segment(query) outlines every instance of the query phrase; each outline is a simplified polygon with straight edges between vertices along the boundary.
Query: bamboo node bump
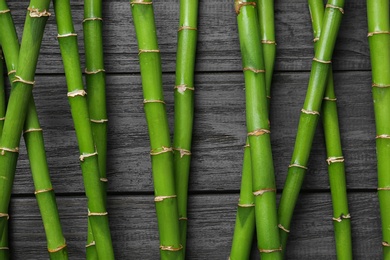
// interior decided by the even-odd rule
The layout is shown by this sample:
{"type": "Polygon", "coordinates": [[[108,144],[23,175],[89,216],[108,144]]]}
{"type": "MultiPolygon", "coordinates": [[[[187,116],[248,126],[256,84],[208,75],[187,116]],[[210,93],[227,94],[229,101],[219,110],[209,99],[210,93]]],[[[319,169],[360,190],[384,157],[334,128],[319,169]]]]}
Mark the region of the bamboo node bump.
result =
{"type": "Polygon", "coordinates": [[[268,40],[264,39],[265,40],[261,40],[261,43],[264,44],[272,44],[277,45],[276,41],[272,40],[268,40]]]}
{"type": "Polygon", "coordinates": [[[69,97],[83,96],[87,95],[87,92],[84,90],[73,90],[75,91],[68,92],[67,95],[69,97]]]}
{"type": "Polygon", "coordinates": [[[101,72],[105,72],[105,70],[103,69],[99,69],[92,71],[88,71],[87,67],[86,69],[85,67],[84,73],[88,75],[95,74],[97,74],[101,72]]]}
{"type": "Polygon", "coordinates": [[[274,188],[267,188],[263,189],[253,192],[253,195],[256,196],[260,196],[264,194],[264,193],[271,192],[276,192],[276,189],[274,188]]]}
{"type": "Polygon", "coordinates": [[[54,191],[54,189],[52,188],[49,188],[45,189],[37,190],[33,193],[36,195],[42,193],[54,191]]]}
{"type": "Polygon", "coordinates": [[[4,121],[5,119],[5,117],[1,117],[3,118],[0,118],[0,121],[4,121]]]}
{"type": "Polygon", "coordinates": [[[42,128],[30,128],[26,130],[22,133],[26,134],[24,133],[37,132],[42,132],[43,131],[42,128]]]}
{"type": "Polygon", "coordinates": [[[314,44],[315,43],[318,41],[319,41],[320,38],[319,37],[315,37],[313,40],[314,44]]]}
{"type": "Polygon", "coordinates": [[[382,34],[390,34],[390,31],[375,31],[373,32],[369,32],[367,35],[367,37],[371,37],[375,35],[382,34]]]}
{"type": "Polygon", "coordinates": [[[35,83],[35,81],[30,81],[22,79],[20,76],[15,76],[15,80],[12,81],[15,82],[21,82],[26,84],[31,85],[33,86],[35,83]]]}
{"type": "Polygon", "coordinates": [[[255,204],[252,203],[248,204],[243,204],[239,203],[238,206],[238,207],[247,208],[251,207],[255,207],[255,204]]]}
{"type": "Polygon", "coordinates": [[[41,11],[40,12],[38,8],[34,8],[28,7],[27,9],[29,12],[29,16],[32,18],[49,17],[51,16],[51,13],[45,10],[41,11]]]}
{"type": "Polygon", "coordinates": [[[8,221],[10,217],[9,214],[5,213],[0,213],[0,218],[3,217],[7,218],[8,221]]]}
{"type": "Polygon", "coordinates": [[[17,70],[10,70],[8,73],[8,75],[10,75],[17,72],[15,71],[17,70]]]}
{"type": "Polygon", "coordinates": [[[181,246],[180,244],[178,248],[176,248],[173,246],[166,246],[160,245],[160,250],[167,251],[173,251],[173,252],[182,250],[183,248],[182,244],[181,246]]]}
{"type": "Polygon", "coordinates": [[[161,202],[166,199],[176,198],[178,196],[176,195],[167,195],[165,196],[156,196],[154,199],[155,202],[161,202]]]}
{"type": "Polygon", "coordinates": [[[238,1],[236,0],[235,3],[235,11],[238,16],[240,13],[240,9],[245,6],[251,6],[256,7],[256,3],[254,2],[246,2],[238,1]]]}
{"type": "Polygon", "coordinates": [[[333,5],[329,4],[326,4],[326,8],[333,8],[339,10],[343,15],[344,13],[344,9],[338,6],[333,5]]]}
{"type": "Polygon", "coordinates": [[[251,132],[247,133],[247,136],[260,136],[266,134],[270,134],[271,132],[270,130],[264,129],[257,129],[251,132]]]}
{"type": "Polygon", "coordinates": [[[390,187],[380,187],[376,189],[379,191],[390,191],[390,187]]]}
{"type": "Polygon", "coordinates": [[[102,21],[104,20],[100,17],[89,17],[91,18],[87,18],[83,19],[82,23],[89,21],[102,21]]]}
{"type": "Polygon", "coordinates": [[[244,73],[246,71],[251,71],[255,73],[265,73],[265,70],[263,69],[257,69],[249,67],[244,67],[246,68],[243,68],[244,73]]]}
{"type": "Polygon", "coordinates": [[[94,153],[84,153],[79,156],[80,161],[83,162],[85,158],[91,157],[99,154],[97,152],[96,150],[94,153]]]}
{"type": "Polygon", "coordinates": [[[313,61],[314,61],[325,64],[330,64],[333,62],[331,60],[327,61],[319,59],[315,57],[314,56],[313,61]]]}
{"type": "Polygon", "coordinates": [[[337,157],[330,157],[326,159],[326,161],[328,164],[329,166],[332,163],[340,163],[344,162],[344,158],[343,156],[339,156],[337,157]]]}
{"type": "Polygon", "coordinates": [[[390,244],[388,242],[384,241],[382,242],[382,246],[386,247],[390,247],[390,244]]]}
{"type": "Polygon", "coordinates": [[[173,148],[173,151],[179,151],[180,153],[180,158],[183,158],[185,155],[190,156],[192,154],[190,150],[188,150],[180,148],[173,148]]]}
{"type": "Polygon", "coordinates": [[[372,87],[382,88],[386,88],[390,87],[390,84],[386,84],[372,83],[372,87]]]}
{"type": "Polygon", "coordinates": [[[95,240],[94,242],[93,240],[92,242],[84,246],[87,248],[93,246],[97,245],[96,244],[95,240]]]}
{"type": "Polygon", "coordinates": [[[278,252],[282,251],[282,246],[278,247],[280,248],[272,249],[263,249],[259,248],[259,252],[262,253],[269,253],[278,252]]]}
{"type": "Polygon", "coordinates": [[[0,247],[0,250],[9,250],[9,247],[0,247]]]}
{"type": "Polygon", "coordinates": [[[291,168],[294,167],[301,168],[305,170],[309,169],[305,166],[297,164],[291,164],[287,167],[291,168]]]}
{"type": "Polygon", "coordinates": [[[180,216],[179,221],[188,221],[188,218],[186,217],[181,217],[180,216]]]}
{"type": "Polygon", "coordinates": [[[0,10],[0,14],[4,14],[10,12],[10,9],[6,9],[4,10],[0,10]]]}
{"type": "Polygon", "coordinates": [[[178,30],[178,32],[182,31],[183,30],[192,30],[197,31],[197,28],[196,27],[184,26],[180,26],[178,30]]]}
{"type": "Polygon", "coordinates": [[[282,225],[283,224],[278,224],[278,228],[282,230],[287,233],[290,233],[290,230],[289,230],[282,225]]]}
{"type": "Polygon", "coordinates": [[[377,134],[376,139],[390,139],[390,135],[386,134],[380,134],[382,135],[378,135],[377,134]]]}
{"type": "Polygon", "coordinates": [[[173,148],[171,147],[167,147],[163,146],[160,148],[153,149],[150,151],[150,155],[155,156],[153,155],[157,155],[169,152],[173,152],[173,148]]]}
{"type": "Polygon", "coordinates": [[[90,122],[95,123],[104,123],[108,122],[108,119],[90,119],[90,122]]]}
{"type": "Polygon", "coordinates": [[[106,178],[100,178],[99,180],[102,182],[108,182],[108,179],[106,178]]]}
{"type": "Polygon", "coordinates": [[[337,98],[324,97],[323,100],[328,101],[335,101],[333,102],[337,101],[337,98]]]}
{"type": "Polygon", "coordinates": [[[77,33],[68,33],[66,34],[58,34],[57,37],[58,38],[74,37],[77,37],[77,33]]]}
{"type": "Polygon", "coordinates": [[[162,100],[150,100],[144,99],[143,102],[143,104],[152,103],[158,103],[167,104],[162,100]]]}
{"type": "Polygon", "coordinates": [[[245,148],[243,149],[248,148],[250,147],[250,144],[248,143],[243,146],[245,148]]]}
{"type": "Polygon", "coordinates": [[[66,246],[67,248],[67,244],[66,243],[54,249],[52,249],[48,248],[48,252],[53,253],[58,252],[65,248],[66,246]]]}
{"type": "Polygon", "coordinates": [[[143,53],[160,53],[160,50],[156,49],[158,50],[151,50],[139,49],[138,55],[139,55],[143,53]]]}
{"type": "Polygon", "coordinates": [[[196,90],[192,87],[188,87],[188,85],[186,84],[180,84],[182,85],[177,85],[173,88],[176,89],[177,89],[180,94],[181,92],[181,94],[185,92],[187,90],[192,90],[192,91],[196,90]]]}
{"type": "Polygon", "coordinates": [[[90,212],[88,209],[88,217],[93,216],[107,216],[108,214],[108,212],[90,212]]]}
{"type": "Polygon", "coordinates": [[[343,214],[341,214],[340,217],[335,218],[334,216],[332,219],[333,221],[342,222],[343,219],[350,219],[351,217],[351,216],[349,213],[345,215],[343,214]]]}
{"type": "Polygon", "coordinates": [[[0,147],[1,153],[0,153],[1,155],[5,155],[5,152],[19,153],[19,148],[17,147],[14,148],[0,147]]]}
{"type": "Polygon", "coordinates": [[[133,0],[135,1],[131,1],[130,4],[131,5],[139,4],[146,5],[150,5],[154,2],[144,2],[144,0],[133,0]]]}
{"type": "Polygon", "coordinates": [[[301,111],[302,113],[312,115],[319,115],[321,114],[317,111],[315,111],[307,110],[302,108],[301,111]]]}

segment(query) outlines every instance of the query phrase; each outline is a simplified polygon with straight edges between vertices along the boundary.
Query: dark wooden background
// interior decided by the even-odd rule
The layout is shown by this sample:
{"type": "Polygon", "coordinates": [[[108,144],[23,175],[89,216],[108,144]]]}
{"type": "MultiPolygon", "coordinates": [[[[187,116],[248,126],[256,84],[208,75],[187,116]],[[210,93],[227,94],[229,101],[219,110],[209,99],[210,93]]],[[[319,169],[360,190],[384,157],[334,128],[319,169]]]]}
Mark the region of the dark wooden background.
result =
{"type": "MultiPolygon", "coordinates": [[[[232,0],[206,1],[200,0],[199,25],[199,38],[196,70],[195,121],[192,168],[189,201],[188,259],[227,259],[230,250],[240,183],[243,149],[246,134],[245,123],[244,87],[235,13],[232,0]]],[[[159,259],[159,245],[153,198],[148,136],[143,110],[136,40],[128,1],[113,0],[104,2],[104,45],[107,76],[107,96],[109,120],[108,172],[109,184],[108,208],[115,250],[117,259],[159,259]]],[[[346,163],[348,194],[352,219],[354,259],[381,259],[381,235],[377,191],[374,118],[372,105],[370,63],[368,51],[365,0],[347,1],[333,61],[343,147],[346,163]]],[[[51,17],[48,22],[38,66],[34,93],[45,138],[47,154],[64,232],[67,240],[71,259],[85,259],[87,209],[78,157],[78,149],[66,94],[67,90],[56,35],[55,18],[51,17]]],[[[294,143],[300,109],[305,95],[313,53],[311,25],[307,3],[303,0],[277,0],[275,4],[277,55],[272,95],[271,115],[272,137],[278,193],[283,187],[294,143]]],[[[332,213],[323,134],[320,126],[316,134],[308,171],[294,216],[287,254],[287,259],[336,259],[333,235],[332,213]]],[[[36,202],[26,152],[22,145],[13,192],[11,207],[11,247],[13,259],[48,259],[44,232],[36,202]]],[[[155,1],[154,6],[163,66],[165,95],[171,126],[173,122],[173,92],[179,5],[177,0],[155,1]]],[[[22,31],[28,1],[10,0],[9,4],[20,36],[22,31]]],[[[81,55],[84,60],[82,28],[83,0],[72,0],[74,20],[79,36],[81,55]]],[[[254,248],[253,259],[259,259],[254,248]]]]}

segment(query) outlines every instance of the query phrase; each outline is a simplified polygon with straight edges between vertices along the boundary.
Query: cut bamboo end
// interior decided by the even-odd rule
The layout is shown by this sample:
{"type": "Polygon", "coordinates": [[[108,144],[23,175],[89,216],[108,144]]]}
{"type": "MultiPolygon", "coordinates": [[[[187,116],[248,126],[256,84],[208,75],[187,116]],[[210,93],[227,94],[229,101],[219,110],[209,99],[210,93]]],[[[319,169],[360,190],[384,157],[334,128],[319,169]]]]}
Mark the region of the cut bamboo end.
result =
{"type": "Polygon", "coordinates": [[[166,103],[162,100],[150,100],[144,99],[143,102],[144,105],[150,103],[160,103],[165,105],[166,103]]]}
{"type": "Polygon", "coordinates": [[[248,204],[240,204],[239,202],[238,207],[246,208],[255,207],[255,204],[252,203],[248,204]]]}
{"type": "Polygon", "coordinates": [[[166,199],[170,199],[177,198],[177,195],[168,195],[164,196],[156,196],[154,199],[155,202],[161,202],[165,200],[166,199]]]}
{"type": "Polygon", "coordinates": [[[88,209],[88,217],[95,216],[107,216],[108,214],[108,212],[90,212],[88,209]]]}
{"type": "Polygon", "coordinates": [[[44,130],[41,128],[30,128],[26,130],[25,129],[23,133],[26,134],[26,133],[37,132],[41,132],[44,130]]]}
{"type": "Polygon", "coordinates": [[[291,164],[287,167],[291,168],[294,167],[301,168],[305,170],[309,169],[305,166],[297,164],[291,164]]]}
{"type": "Polygon", "coordinates": [[[0,250],[9,250],[9,247],[0,247],[0,250]]]}
{"type": "Polygon", "coordinates": [[[99,123],[99,124],[103,123],[107,123],[108,121],[108,119],[90,119],[90,122],[95,123],[99,123]]]}
{"type": "Polygon", "coordinates": [[[143,53],[160,53],[160,50],[156,49],[157,50],[151,50],[139,49],[138,55],[142,54],[143,53]]]}
{"type": "Polygon", "coordinates": [[[0,147],[1,153],[0,153],[1,155],[5,155],[6,152],[17,153],[19,153],[19,148],[17,147],[14,148],[0,147]]]}
{"type": "Polygon", "coordinates": [[[143,5],[151,5],[154,3],[152,2],[144,2],[144,0],[134,0],[136,1],[132,1],[131,0],[130,5],[134,5],[138,4],[143,5]]]}
{"type": "Polygon", "coordinates": [[[68,33],[66,34],[58,34],[57,37],[58,38],[74,37],[77,37],[77,33],[68,33]]]}
{"type": "Polygon", "coordinates": [[[104,69],[95,69],[97,70],[90,71],[86,68],[85,67],[84,73],[88,75],[97,74],[102,72],[106,72],[105,71],[104,69]]]}
{"type": "Polygon", "coordinates": [[[378,135],[377,134],[376,139],[390,139],[390,135],[386,134],[380,134],[382,135],[378,135]]]}
{"type": "Polygon", "coordinates": [[[283,224],[278,224],[278,228],[282,230],[287,233],[290,233],[290,230],[289,230],[282,225],[283,224]]]}
{"type": "Polygon", "coordinates": [[[48,188],[46,189],[36,190],[34,193],[35,195],[48,192],[54,191],[54,189],[52,188],[48,188]]]}
{"type": "Polygon", "coordinates": [[[10,9],[6,9],[4,10],[0,10],[0,14],[3,14],[11,12],[10,11],[10,9]]]}
{"type": "Polygon", "coordinates": [[[174,252],[179,251],[183,249],[183,246],[182,245],[178,245],[180,246],[176,248],[173,246],[166,246],[160,245],[160,250],[165,251],[170,251],[174,252]]]}
{"type": "Polygon", "coordinates": [[[29,16],[32,18],[49,17],[51,16],[51,13],[46,10],[41,11],[40,12],[38,8],[36,8],[28,7],[27,9],[29,12],[29,16]]]}
{"type": "Polygon", "coordinates": [[[84,23],[90,21],[102,21],[104,20],[100,17],[89,17],[91,18],[87,18],[83,19],[82,23],[84,23]]]}
{"type": "Polygon", "coordinates": [[[344,9],[338,6],[329,4],[325,4],[327,5],[324,7],[329,8],[331,8],[339,10],[343,15],[344,13],[344,9]]]}
{"type": "Polygon", "coordinates": [[[185,156],[190,156],[192,154],[190,150],[188,150],[180,148],[173,148],[173,151],[179,151],[180,153],[180,158],[183,158],[185,156]]]}
{"type": "Polygon", "coordinates": [[[265,249],[259,248],[259,252],[262,253],[268,253],[281,252],[282,250],[282,246],[278,247],[280,248],[270,249],[265,249]]]}
{"type": "Polygon", "coordinates": [[[253,193],[254,196],[261,196],[265,193],[270,192],[276,192],[276,189],[274,188],[266,188],[264,189],[258,190],[254,192],[253,193]]]}
{"type": "Polygon", "coordinates": [[[350,219],[351,217],[351,216],[349,213],[345,215],[343,214],[342,214],[338,217],[337,218],[335,217],[332,218],[332,220],[340,223],[341,222],[346,219],[350,219]]]}
{"type": "Polygon", "coordinates": [[[8,75],[10,75],[16,73],[16,70],[10,70],[8,73],[8,75]]]}
{"type": "Polygon", "coordinates": [[[107,183],[108,181],[108,179],[106,178],[101,178],[99,179],[102,183],[103,182],[107,183]]]}
{"type": "Polygon", "coordinates": [[[375,88],[386,88],[390,87],[390,84],[386,84],[372,83],[372,87],[375,88]]]}
{"type": "Polygon", "coordinates": [[[312,115],[319,115],[321,114],[317,111],[307,110],[302,108],[301,111],[302,113],[312,115]]]}
{"type": "Polygon", "coordinates": [[[337,157],[330,157],[326,159],[327,164],[330,165],[332,163],[341,163],[345,161],[343,160],[345,160],[343,156],[339,156],[337,157]]]}
{"type": "Polygon", "coordinates": [[[87,92],[84,90],[75,90],[67,93],[67,97],[73,97],[71,98],[78,96],[83,96],[87,95],[87,92]]]}
{"type": "Polygon", "coordinates": [[[192,30],[197,31],[197,28],[196,27],[184,26],[180,26],[178,30],[178,32],[182,31],[183,30],[192,30]]]}
{"type": "Polygon", "coordinates": [[[272,40],[267,40],[265,39],[260,41],[262,42],[260,43],[264,44],[277,45],[276,41],[272,40]]]}
{"type": "Polygon", "coordinates": [[[313,61],[314,61],[325,64],[330,64],[333,62],[331,60],[327,61],[319,59],[315,57],[314,56],[313,61]]]}
{"type": "Polygon", "coordinates": [[[390,191],[390,187],[378,187],[377,190],[380,191],[390,191]]]}
{"type": "Polygon", "coordinates": [[[34,86],[35,85],[35,81],[29,81],[24,79],[19,76],[15,76],[15,80],[12,81],[15,82],[21,82],[25,84],[34,86]]]}
{"type": "Polygon", "coordinates": [[[80,161],[83,162],[85,158],[91,157],[93,156],[97,156],[98,154],[96,150],[94,153],[82,153],[79,157],[80,161]]]}
{"type": "Polygon", "coordinates": [[[241,8],[245,6],[249,6],[256,7],[256,3],[254,2],[244,2],[236,0],[235,3],[235,11],[238,16],[240,13],[241,8]]]}
{"type": "Polygon", "coordinates": [[[271,132],[270,130],[266,129],[257,129],[251,132],[247,133],[247,136],[260,136],[266,134],[270,134],[271,132]]]}
{"type": "Polygon", "coordinates": [[[177,85],[173,88],[176,89],[177,89],[179,93],[183,93],[187,90],[195,91],[193,90],[196,90],[192,87],[188,87],[188,85],[184,84],[180,84],[182,85],[177,85]]]}
{"type": "Polygon", "coordinates": [[[157,155],[169,152],[173,152],[173,148],[171,147],[167,147],[163,146],[160,148],[153,149],[150,151],[150,155],[154,156],[157,155]]]}
{"type": "Polygon", "coordinates": [[[0,218],[7,218],[8,221],[10,217],[8,213],[0,213],[0,218]]]}
{"type": "Polygon", "coordinates": [[[383,248],[384,247],[390,247],[390,244],[388,242],[384,241],[382,243],[383,248]]]}
{"type": "Polygon", "coordinates": [[[52,249],[48,248],[48,252],[51,253],[55,253],[60,251],[67,247],[67,244],[64,244],[54,249],[52,249]]]}
{"type": "Polygon", "coordinates": [[[90,242],[89,244],[85,245],[86,248],[91,247],[96,245],[96,242],[94,241],[90,242]]]}
{"type": "Polygon", "coordinates": [[[249,67],[244,67],[246,68],[243,68],[244,73],[246,71],[251,71],[255,73],[265,73],[265,70],[263,69],[257,69],[249,67]]]}
{"type": "Polygon", "coordinates": [[[390,34],[390,31],[375,31],[373,32],[369,32],[367,35],[367,37],[371,37],[375,35],[384,34],[390,34]]]}

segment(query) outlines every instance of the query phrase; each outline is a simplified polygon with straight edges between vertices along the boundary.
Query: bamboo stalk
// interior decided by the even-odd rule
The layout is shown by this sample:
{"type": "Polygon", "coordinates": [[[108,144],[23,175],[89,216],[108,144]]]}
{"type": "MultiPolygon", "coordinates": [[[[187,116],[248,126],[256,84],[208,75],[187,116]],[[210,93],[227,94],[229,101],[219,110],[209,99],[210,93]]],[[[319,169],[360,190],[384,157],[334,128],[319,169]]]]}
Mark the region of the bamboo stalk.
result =
{"type": "Polygon", "coordinates": [[[161,259],[181,259],[183,247],[180,243],[180,232],[178,216],[177,197],[176,198],[172,151],[167,117],[163,95],[162,82],[161,61],[158,46],[152,2],[147,0],[134,0],[136,1],[130,2],[134,25],[138,43],[141,75],[144,99],[144,107],[150,140],[152,168],[157,217],[160,240],[160,247],[161,259]]]}
{"type": "Polygon", "coordinates": [[[180,0],[180,14],[178,36],[175,89],[174,98],[175,102],[174,109],[175,116],[173,145],[174,153],[173,160],[178,206],[181,240],[183,259],[185,259],[185,254],[187,230],[187,209],[188,183],[190,171],[192,134],[193,126],[194,100],[194,74],[196,53],[197,37],[198,0],[180,0]]]}
{"type": "Polygon", "coordinates": [[[376,128],[376,146],[377,160],[378,182],[378,195],[380,207],[382,230],[383,259],[390,259],[390,174],[390,162],[389,158],[390,150],[390,125],[388,121],[388,112],[390,109],[390,97],[389,93],[390,81],[390,75],[389,71],[390,65],[390,39],[389,4],[389,0],[381,0],[375,1],[371,0],[367,0],[368,35],[372,72],[372,89],[376,128]]]}
{"type": "Polygon", "coordinates": [[[294,150],[289,168],[287,177],[280,202],[278,214],[279,216],[279,225],[283,250],[285,252],[290,225],[294,209],[304,177],[315,131],[317,124],[325,89],[333,51],[343,13],[344,0],[330,0],[326,6],[321,33],[321,38],[319,39],[313,60],[309,83],[305,101],[301,112],[294,150]]]}
{"type": "Polygon", "coordinates": [[[242,58],[245,81],[246,97],[246,116],[248,136],[250,147],[253,182],[253,193],[255,196],[255,211],[258,246],[262,259],[281,259],[281,249],[277,224],[276,195],[275,181],[271,148],[268,115],[268,106],[263,55],[261,45],[252,43],[260,43],[260,32],[256,6],[256,2],[243,2],[236,0],[235,3],[242,58]]]}
{"type": "Polygon", "coordinates": [[[58,38],[65,72],[68,89],[68,98],[71,108],[72,115],[80,152],[80,161],[84,184],[86,195],[88,199],[88,215],[94,238],[99,259],[106,259],[104,260],[114,259],[114,254],[112,244],[104,193],[103,190],[102,179],[100,178],[97,152],[94,143],[85,91],[83,87],[82,74],[80,68],[80,62],[78,49],[77,36],[74,31],[70,4],[69,0],[54,0],[54,6],[58,31],[58,38]]]}

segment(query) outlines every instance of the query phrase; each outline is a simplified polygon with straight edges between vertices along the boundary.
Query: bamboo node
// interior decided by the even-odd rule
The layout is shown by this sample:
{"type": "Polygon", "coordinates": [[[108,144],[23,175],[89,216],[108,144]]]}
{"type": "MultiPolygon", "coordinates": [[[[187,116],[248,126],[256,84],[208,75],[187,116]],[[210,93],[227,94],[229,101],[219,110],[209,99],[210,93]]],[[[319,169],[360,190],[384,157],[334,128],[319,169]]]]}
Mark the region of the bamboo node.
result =
{"type": "Polygon", "coordinates": [[[5,155],[5,152],[19,153],[19,148],[17,147],[14,148],[0,147],[1,153],[0,153],[1,155],[5,155]]]}
{"type": "Polygon", "coordinates": [[[22,133],[26,134],[24,133],[37,132],[42,132],[43,131],[42,128],[30,128],[26,130],[22,133]]]}
{"type": "Polygon", "coordinates": [[[160,53],[160,50],[149,50],[139,49],[138,55],[142,54],[143,53],[160,53]]]}
{"type": "Polygon", "coordinates": [[[176,198],[178,196],[176,195],[168,195],[166,196],[156,196],[154,199],[155,202],[161,202],[166,199],[176,198]]]}
{"type": "Polygon", "coordinates": [[[67,93],[67,96],[70,97],[83,96],[87,95],[87,92],[86,91],[82,89],[83,90],[75,90],[67,93]]]}
{"type": "Polygon", "coordinates": [[[48,252],[53,253],[58,252],[67,247],[67,244],[66,243],[54,249],[52,249],[48,248],[48,252]]]}
{"type": "Polygon", "coordinates": [[[278,228],[282,230],[287,233],[290,233],[290,230],[289,230],[282,225],[283,224],[278,224],[278,228]]]}
{"type": "Polygon", "coordinates": [[[73,37],[77,37],[77,33],[68,33],[66,34],[58,34],[57,37],[58,38],[73,37]]]}
{"type": "Polygon", "coordinates": [[[158,103],[167,104],[162,100],[150,100],[144,99],[143,102],[143,104],[152,103],[158,103]]]}
{"type": "Polygon", "coordinates": [[[162,154],[168,152],[173,152],[173,151],[172,147],[168,147],[162,146],[161,148],[151,149],[150,154],[151,155],[153,156],[156,155],[162,154]]]}
{"type": "Polygon", "coordinates": [[[247,208],[251,207],[255,207],[255,204],[252,203],[248,204],[240,204],[239,202],[238,207],[247,208]]]}
{"type": "Polygon", "coordinates": [[[191,87],[188,87],[187,84],[180,84],[182,85],[177,85],[173,88],[176,89],[177,89],[180,94],[181,92],[181,94],[185,92],[187,89],[190,90],[194,91],[195,89],[191,87]]]}
{"type": "Polygon", "coordinates": [[[108,214],[108,212],[90,212],[88,209],[88,217],[93,216],[107,216],[108,214]]]}
{"type": "Polygon", "coordinates": [[[272,97],[267,95],[266,98],[268,99],[272,99],[270,98],[272,97]]]}
{"type": "Polygon", "coordinates": [[[6,9],[4,10],[0,10],[0,14],[4,14],[10,12],[10,9],[6,9]]]}
{"type": "Polygon", "coordinates": [[[315,37],[313,40],[314,44],[315,43],[318,41],[319,41],[320,38],[319,37],[315,37]]]}
{"type": "Polygon", "coordinates": [[[326,8],[333,8],[339,10],[343,15],[344,13],[344,9],[338,6],[333,5],[329,4],[326,4],[326,8]]]}
{"type": "Polygon", "coordinates": [[[108,122],[108,119],[90,119],[90,122],[95,123],[104,123],[108,122]]]}
{"type": "Polygon", "coordinates": [[[384,241],[382,242],[382,246],[386,247],[390,247],[390,244],[388,242],[384,241]]]}
{"type": "Polygon", "coordinates": [[[96,244],[96,242],[94,241],[93,241],[88,244],[84,246],[87,248],[93,246],[97,245],[96,244]]]}
{"type": "Polygon", "coordinates": [[[325,64],[330,64],[333,62],[331,60],[327,61],[318,59],[319,58],[314,57],[313,60],[314,61],[325,64]]]}
{"type": "Polygon", "coordinates": [[[270,192],[276,192],[276,189],[274,188],[266,188],[264,189],[258,190],[254,192],[253,193],[254,196],[261,196],[265,193],[270,192]]]}
{"type": "Polygon", "coordinates": [[[328,101],[335,101],[333,102],[337,101],[337,98],[324,97],[323,100],[328,101]]]}
{"type": "Polygon", "coordinates": [[[46,189],[37,190],[33,193],[36,195],[42,193],[53,191],[55,190],[52,188],[48,188],[46,189]]]}
{"type": "Polygon", "coordinates": [[[351,217],[351,216],[349,213],[345,215],[343,214],[341,214],[340,217],[337,218],[333,217],[332,220],[335,221],[339,222],[339,223],[344,219],[350,219],[351,217]]]}
{"type": "Polygon", "coordinates": [[[244,67],[246,68],[243,68],[244,73],[246,71],[251,71],[255,73],[265,73],[265,70],[263,69],[257,69],[249,67],[244,67]]]}
{"type": "Polygon", "coordinates": [[[86,67],[84,73],[88,75],[95,74],[97,74],[101,72],[105,72],[105,70],[103,69],[99,69],[92,71],[88,71],[88,70],[86,67]]]}
{"type": "Polygon", "coordinates": [[[16,79],[12,81],[15,82],[20,82],[30,85],[34,85],[35,83],[35,81],[30,81],[22,79],[20,76],[15,76],[16,79]]]}
{"type": "Polygon", "coordinates": [[[243,146],[245,150],[245,148],[248,148],[250,147],[250,145],[251,144],[247,143],[243,146]]]}
{"type": "Polygon", "coordinates": [[[10,70],[8,73],[8,75],[10,75],[17,72],[15,71],[17,70],[10,70]]]}
{"type": "Polygon", "coordinates": [[[9,250],[9,247],[0,247],[0,250],[9,250]]]}
{"type": "Polygon", "coordinates": [[[4,121],[5,119],[5,117],[1,117],[3,118],[0,118],[0,121],[4,121]]]}
{"type": "Polygon", "coordinates": [[[131,2],[130,1],[130,5],[140,4],[145,5],[150,5],[153,3],[151,2],[144,2],[144,0],[135,0],[131,2]]]}
{"type": "Polygon", "coordinates": [[[319,115],[321,114],[317,111],[315,111],[307,110],[302,108],[301,111],[302,113],[312,115],[319,115]]]}
{"type": "Polygon", "coordinates": [[[265,40],[261,40],[261,43],[264,44],[272,44],[277,45],[276,41],[272,40],[268,40],[264,39],[265,40]]]}
{"type": "Polygon", "coordinates": [[[386,88],[390,87],[390,84],[386,84],[372,83],[372,87],[382,88],[386,88]]]}
{"type": "Polygon", "coordinates": [[[186,217],[181,217],[180,216],[179,221],[188,221],[188,218],[186,217]]]}
{"type": "Polygon", "coordinates": [[[180,26],[178,30],[178,32],[182,31],[183,30],[192,30],[197,31],[197,28],[196,27],[184,26],[180,26]]]}
{"type": "Polygon", "coordinates": [[[104,20],[100,17],[89,17],[91,18],[87,18],[83,19],[82,23],[89,21],[102,21],[104,20]]]}
{"type": "Polygon", "coordinates": [[[301,168],[305,170],[309,169],[305,166],[297,164],[291,164],[287,167],[291,168],[294,167],[301,168]]]}
{"type": "Polygon", "coordinates": [[[94,153],[84,153],[79,156],[80,161],[83,162],[85,158],[91,157],[99,154],[97,152],[96,150],[94,153]]]}
{"type": "Polygon", "coordinates": [[[166,246],[160,245],[160,250],[167,251],[173,251],[173,252],[182,250],[183,248],[182,244],[181,246],[180,244],[178,248],[176,248],[173,246],[166,246]]]}
{"type": "Polygon", "coordinates": [[[379,191],[390,191],[390,187],[380,187],[376,189],[379,191]]]}
{"type": "Polygon", "coordinates": [[[254,2],[246,2],[238,1],[236,0],[235,3],[235,11],[238,16],[240,13],[240,9],[245,6],[251,6],[256,7],[256,3],[254,2]]]}
{"type": "Polygon", "coordinates": [[[282,246],[278,247],[280,248],[272,249],[263,249],[259,248],[259,252],[262,253],[269,253],[278,252],[282,251],[282,246]]]}
{"type": "Polygon", "coordinates": [[[375,35],[382,34],[390,34],[390,31],[376,31],[374,32],[369,32],[367,35],[367,37],[371,37],[375,35]]]}
{"type": "Polygon", "coordinates": [[[271,133],[270,130],[264,129],[257,129],[251,132],[247,133],[247,136],[260,136],[265,134],[269,134],[271,133]]]}
{"type": "Polygon", "coordinates": [[[376,139],[390,139],[390,135],[386,134],[380,134],[382,135],[378,135],[377,134],[376,139]]]}
{"type": "Polygon", "coordinates": [[[337,157],[330,157],[326,159],[326,161],[328,164],[329,166],[332,163],[340,163],[344,162],[344,158],[343,156],[339,156],[337,157]]]}
{"type": "Polygon", "coordinates": [[[0,218],[4,217],[7,218],[8,221],[10,217],[9,214],[5,213],[0,213],[0,218]]]}
{"type": "Polygon", "coordinates": [[[29,16],[32,18],[49,17],[51,16],[51,13],[45,10],[44,10],[40,12],[38,8],[33,8],[30,7],[26,9],[29,11],[29,16]]]}
{"type": "Polygon", "coordinates": [[[102,182],[106,182],[107,184],[108,180],[107,178],[100,178],[99,180],[102,182]]]}
{"type": "Polygon", "coordinates": [[[180,148],[173,148],[173,151],[179,151],[180,153],[180,158],[183,158],[185,155],[190,156],[192,154],[190,150],[188,150],[180,148]]]}

